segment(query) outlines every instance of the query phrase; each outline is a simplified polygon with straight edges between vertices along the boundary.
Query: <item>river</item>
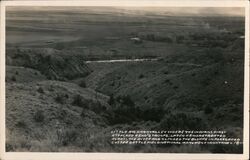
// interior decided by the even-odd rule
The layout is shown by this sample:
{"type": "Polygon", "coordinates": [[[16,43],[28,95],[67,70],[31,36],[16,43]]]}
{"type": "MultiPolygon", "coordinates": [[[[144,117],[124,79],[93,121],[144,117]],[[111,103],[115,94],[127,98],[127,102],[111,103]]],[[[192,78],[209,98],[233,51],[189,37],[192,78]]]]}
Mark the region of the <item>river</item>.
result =
{"type": "Polygon", "coordinates": [[[123,59],[109,60],[100,60],[86,61],[86,63],[108,63],[123,62],[136,62],[151,61],[157,61],[158,59],[157,58],[153,59],[147,59],[143,58],[145,59],[123,59]]]}

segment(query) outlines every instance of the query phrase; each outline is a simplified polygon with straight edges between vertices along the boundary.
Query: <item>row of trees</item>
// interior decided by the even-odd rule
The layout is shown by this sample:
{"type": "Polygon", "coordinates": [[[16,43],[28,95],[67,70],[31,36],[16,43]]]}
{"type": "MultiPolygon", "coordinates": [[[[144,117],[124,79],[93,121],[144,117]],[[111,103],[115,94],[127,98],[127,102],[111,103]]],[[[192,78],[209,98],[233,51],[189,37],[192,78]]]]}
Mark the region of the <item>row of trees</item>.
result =
{"type": "MultiPolygon", "coordinates": [[[[180,44],[184,43],[188,45],[193,45],[198,46],[211,48],[216,47],[226,48],[230,46],[234,43],[239,40],[240,35],[235,33],[230,33],[225,32],[218,33],[220,32],[212,33],[204,33],[198,32],[200,33],[195,33],[183,35],[177,35],[171,36],[165,35],[160,35],[152,33],[148,34],[139,35],[135,36],[139,38],[143,41],[163,42],[170,43],[175,43],[180,44]]],[[[239,45],[240,47],[243,45],[239,45]]],[[[244,42],[241,43],[244,44],[244,42]]]]}

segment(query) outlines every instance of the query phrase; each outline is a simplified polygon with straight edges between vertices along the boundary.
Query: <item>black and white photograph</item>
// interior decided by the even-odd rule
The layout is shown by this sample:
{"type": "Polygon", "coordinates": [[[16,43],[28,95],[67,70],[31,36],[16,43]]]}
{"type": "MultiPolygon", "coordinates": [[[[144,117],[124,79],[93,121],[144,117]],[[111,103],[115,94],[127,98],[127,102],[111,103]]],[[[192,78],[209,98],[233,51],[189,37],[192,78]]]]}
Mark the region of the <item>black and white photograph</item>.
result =
{"type": "Polygon", "coordinates": [[[5,6],[5,13],[5,152],[33,152],[122,153],[168,153],[243,154],[244,146],[244,107],[245,84],[245,65],[246,61],[245,42],[246,35],[245,30],[246,16],[245,7],[187,6],[100,6],[94,6],[5,6]]]}

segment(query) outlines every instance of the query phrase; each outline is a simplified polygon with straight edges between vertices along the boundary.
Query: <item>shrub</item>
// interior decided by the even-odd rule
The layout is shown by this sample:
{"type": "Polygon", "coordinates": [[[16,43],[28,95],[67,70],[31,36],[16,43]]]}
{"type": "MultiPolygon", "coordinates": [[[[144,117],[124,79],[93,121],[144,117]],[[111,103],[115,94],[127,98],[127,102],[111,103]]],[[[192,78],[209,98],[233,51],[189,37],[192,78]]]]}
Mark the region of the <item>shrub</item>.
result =
{"type": "Polygon", "coordinates": [[[180,36],[176,36],[176,43],[183,43],[183,42],[185,39],[186,38],[182,35],[178,35],[180,36]]]}
{"type": "MultiPolygon", "coordinates": [[[[134,103],[131,99],[130,96],[120,96],[115,99],[117,100],[111,100],[113,104],[111,108],[105,111],[106,114],[106,118],[109,123],[113,125],[114,124],[127,124],[132,123],[132,122],[137,120],[138,118],[138,116],[137,116],[139,112],[137,112],[137,108],[136,108],[134,103]]],[[[112,97],[111,99],[113,99],[112,97]]]]}
{"type": "Polygon", "coordinates": [[[7,152],[12,151],[14,151],[14,149],[13,145],[7,142],[6,143],[5,148],[7,152]]]}
{"type": "Polygon", "coordinates": [[[205,114],[209,114],[213,113],[213,108],[210,106],[206,106],[204,112],[205,114]]]}
{"type": "Polygon", "coordinates": [[[164,71],[164,74],[169,74],[169,72],[168,71],[164,71]]]}
{"type": "Polygon", "coordinates": [[[216,62],[224,61],[223,50],[222,49],[218,47],[213,47],[215,48],[210,48],[206,53],[207,57],[215,61],[216,62]]]}
{"type": "Polygon", "coordinates": [[[14,73],[17,75],[20,73],[17,71],[14,73]]]}
{"type": "Polygon", "coordinates": [[[54,91],[54,90],[53,86],[51,86],[47,89],[52,92],[54,91]]]}
{"type": "Polygon", "coordinates": [[[44,91],[42,87],[40,87],[36,90],[40,93],[44,93],[44,91]]]}
{"type": "Polygon", "coordinates": [[[120,99],[122,99],[122,103],[125,105],[131,106],[135,106],[135,104],[129,95],[125,95],[127,96],[124,96],[120,99]]]}
{"type": "Polygon", "coordinates": [[[153,41],[155,40],[155,35],[153,34],[147,34],[146,36],[146,40],[153,41]]]}
{"type": "Polygon", "coordinates": [[[79,95],[75,95],[77,96],[74,96],[72,104],[73,105],[77,106],[82,107],[84,106],[84,102],[81,96],[79,95]]]}
{"type": "Polygon", "coordinates": [[[60,50],[61,50],[65,48],[65,44],[63,43],[56,43],[54,46],[55,49],[60,50]]]}
{"type": "Polygon", "coordinates": [[[43,111],[39,110],[35,112],[34,116],[34,120],[37,122],[43,122],[45,118],[43,111]]]}
{"type": "Polygon", "coordinates": [[[80,116],[84,118],[87,114],[86,115],[86,111],[87,110],[83,109],[80,115],[80,116]]]}
{"type": "Polygon", "coordinates": [[[115,101],[113,94],[112,93],[108,101],[109,104],[112,105],[116,102],[115,101]]]}
{"type": "Polygon", "coordinates": [[[52,76],[47,76],[48,81],[49,80],[52,80],[52,76]]]}
{"type": "Polygon", "coordinates": [[[165,113],[162,107],[154,107],[142,109],[139,108],[141,107],[132,106],[120,105],[116,105],[118,106],[113,106],[111,109],[106,112],[107,113],[106,116],[107,121],[112,125],[117,124],[130,124],[134,122],[143,121],[151,121],[160,122],[163,117],[165,113]]]}
{"type": "Polygon", "coordinates": [[[243,152],[243,146],[242,144],[238,145],[229,145],[220,144],[216,145],[212,145],[210,149],[211,152],[214,153],[238,153],[242,154],[243,152]]]}
{"type": "Polygon", "coordinates": [[[24,128],[27,126],[25,122],[22,120],[21,120],[17,122],[16,125],[17,127],[24,128]]]}
{"type": "Polygon", "coordinates": [[[110,86],[115,86],[115,82],[113,80],[112,83],[111,82],[110,86]]]}
{"type": "Polygon", "coordinates": [[[11,80],[15,82],[16,81],[16,77],[14,75],[13,77],[12,75],[11,80]]]}
{"type": "Polygon", "coordinates": [[[179,87],[178,86],[174,86],[173,89],[178,89],[179,87]]]}
{"type": "Polygon", "coordinates": [[[167,79],[166,78],[165,83],[170,83],[170,81],[171,80],[167,79]]]}
{"type": "Polygon", "coordinates": [[[65,98],[69,98],[69,95],[67,94],[64,95],[65,98]]]}
{"type": "Polygon", "coordinates": [[[20,141],[20,148],[29,150],[31,147],[31,145],[29,141],[24,139],[20,141]]]}
{"type": "Polygon", "coordinates": [[[145,75],[141,74],[139,75],[139,79],[144,78],[144,76],[145,75]]]}
{"type": "Polygon", "coordinates": [[[162,107],[150,107],[152,108],[147,108],[143,110],[140,110],[138,107],[137,110],[138,118],[143,120],[146,121],[153,121],[160,122],[163,117],[165,113],[162,107]]]}
{"type": "Polygon", "coordinates": [[[181,113],[171,114],[172,113],[165,115],[165,117],[161,120],[160,125],[160,129],[167,130],[175,130],[182,129],[197,130],[206,128],[206,124],[202,119],[202,118],[196,115],[185,113],[181,113]]]}
{"type": "Polygon", "coordinates": [[[69,144],[70,143],[74,142],[77,138],[78,137],[77,130],[67,130],[64,135],[64,137],[62,143],[64,146],[69,144]]]}
{"type": "Polygon", "coordinates": [[[80,87],[85,88],[86,88],[86,83],[83,79],[79,84],[80,87]]]}
{"type": "Polygon", "coordinates": [[[70,144],[71,143],[75,142],[77,138],[79,135],[78,136],[78,131],[75,129],[63,129],[61,130],[56,132],[57,138],[57,142],[58,140],[59,145],[66,146],[70,144]]]}
{"type": "Polygon", "coordinates": [[[201,81],[201,84],[205,86],[208,86],[210,84],[211,80],[210,78],[205,78],[205,79],[201,81]]]}
{"type": "Polygon", "coordinates": [[[55,101],[61,104],[63,104],[64,100],[64,96],[62,95],[58,95],[55,97],[55,101]]]}

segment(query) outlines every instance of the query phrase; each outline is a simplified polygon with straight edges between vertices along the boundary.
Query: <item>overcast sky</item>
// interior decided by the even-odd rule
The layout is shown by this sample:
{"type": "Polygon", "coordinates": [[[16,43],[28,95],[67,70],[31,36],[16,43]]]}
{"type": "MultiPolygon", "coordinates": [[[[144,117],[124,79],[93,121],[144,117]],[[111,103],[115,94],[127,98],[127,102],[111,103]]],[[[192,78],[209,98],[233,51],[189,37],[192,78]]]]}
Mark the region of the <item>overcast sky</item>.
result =
{"type": "Polygon", "coordinates": [[[169,15],[187,15],[185,16],[194,15],[198,15],[211,16],[215,15],[221,16],[219,15],[226,16],[244,16],[244,8],[234,7],[182,7],[24,7],[18,6],[20,7],[7,7],[7,11],[15,11],[25,10],[48,11],[48,13],[51,9],[51,11],[60,10],[72,12],[73,11],[84,11],[88,10],[92,12],[104,13],[107,12],[120,12],[130,14],[139,14],[137,15],[148,13],[152,14],[169,15]]]}
{"type": "Polygon", "coordinates": [[[235,7],[231,8],[233,7],[146,7],[140,8],[136,7],[138,8],[124,8],[127,10],[139,10],[137,11],[143,10],[151,12],[156,12],[168,14],[174,14],[179,15],[177,14],[184,15],[194,15],[192,14],[199,15],[220,15],[239,16],[244,16],[244,8],[235,7]]]}

